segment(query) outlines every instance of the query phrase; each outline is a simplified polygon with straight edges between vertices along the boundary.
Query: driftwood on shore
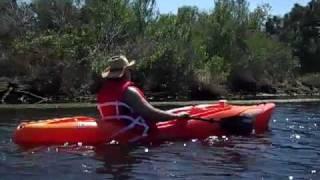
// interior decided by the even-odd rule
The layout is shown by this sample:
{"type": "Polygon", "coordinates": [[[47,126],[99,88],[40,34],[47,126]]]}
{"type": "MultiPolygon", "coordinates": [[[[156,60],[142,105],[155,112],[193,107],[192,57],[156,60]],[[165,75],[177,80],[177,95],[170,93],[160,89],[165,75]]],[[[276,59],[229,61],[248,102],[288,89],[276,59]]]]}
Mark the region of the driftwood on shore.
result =
{"type": "Polygon", "coordinates": [[[48,98],[46,98],[31,92],[28,89],[29,85],[21,84],[19,81],[15,80],[11,80],[7,78],[1,78],[0,81],[0,90],[1,100],[1,104],[6,104],[6,101],[9,96],[14,94],[15,97],[13,101],[15,103],[29,103],[28,100],[28,99],[32,99],[33,103],[37,104],[45,102],[49,101],[48,100],[48,98]]]}

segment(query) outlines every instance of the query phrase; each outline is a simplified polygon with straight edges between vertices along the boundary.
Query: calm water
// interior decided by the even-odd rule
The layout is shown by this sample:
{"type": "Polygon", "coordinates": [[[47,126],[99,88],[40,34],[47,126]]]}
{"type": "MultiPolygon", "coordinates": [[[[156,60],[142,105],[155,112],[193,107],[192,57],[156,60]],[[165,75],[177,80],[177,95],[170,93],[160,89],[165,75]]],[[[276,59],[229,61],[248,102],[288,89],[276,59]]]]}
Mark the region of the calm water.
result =
{"type": "Polygon", "coordinates": [[[170,142],[155,146],[122,147],[115,145],[100,147],[68,146],[64,147],[42,147],[26,150],[20,148],[10,141],[11,136],[14,129],[22,119],[38,119],[76,115],[95,115],[94,110],[58,110],[60,109],[42,111],[38,110],[0,110],[0,179],[131,179],[230,179],[320,179],[320,104],[314,103],[278,104],[270,123],[272,131],[258,137],[232,137],[216,139],[210,138],[203,143],[195,140],[182,142],[170,142]]]}

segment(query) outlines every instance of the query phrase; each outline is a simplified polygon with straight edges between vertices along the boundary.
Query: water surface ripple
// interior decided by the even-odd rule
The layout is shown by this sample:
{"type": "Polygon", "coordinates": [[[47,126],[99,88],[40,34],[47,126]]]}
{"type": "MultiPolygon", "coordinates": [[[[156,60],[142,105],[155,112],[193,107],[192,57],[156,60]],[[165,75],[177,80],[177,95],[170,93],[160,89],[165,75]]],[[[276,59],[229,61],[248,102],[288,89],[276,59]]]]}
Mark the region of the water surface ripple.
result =
{"type": "Polygon", "coordinates": [[[295,103],[293,104],[278,104],[270,123],[271,131],[261,136],[216,138],[212,136],[205,141],[194,140],[179,142],[167,142],[160,145],[155,145],[128,147],[113,145],[97,147],[75,146],[38,147],[33,149],[23,149],[12,143],[11,137],[15,127],[24,119],[41,119],[77,115],[95,115],[94,110],[63,110],[59,109],[42,111],[38,110],[0,110],[0,173],[1,179],[131,179],[261,179],[320,179],[320,136],[319,132],[320,122],[320,103],[295,103]]]}

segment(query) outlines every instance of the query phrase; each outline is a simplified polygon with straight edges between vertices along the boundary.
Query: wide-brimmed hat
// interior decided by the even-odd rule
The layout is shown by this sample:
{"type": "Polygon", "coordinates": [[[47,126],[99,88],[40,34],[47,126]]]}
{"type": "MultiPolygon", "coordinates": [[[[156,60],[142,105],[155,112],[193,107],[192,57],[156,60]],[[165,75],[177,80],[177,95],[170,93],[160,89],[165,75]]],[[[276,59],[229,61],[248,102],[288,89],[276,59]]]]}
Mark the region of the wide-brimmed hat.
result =
{"type": "Polygon", "coordinates": [[[135,63],[135,61],[133,60],[129,62],[127,58],[123,55],[119,55],[121,56],[114,56],[108,59],[108,63],[109,65],[101,74],[102,78],[121,78],[124,74],[126,69],[132,67],[135,63]]]}

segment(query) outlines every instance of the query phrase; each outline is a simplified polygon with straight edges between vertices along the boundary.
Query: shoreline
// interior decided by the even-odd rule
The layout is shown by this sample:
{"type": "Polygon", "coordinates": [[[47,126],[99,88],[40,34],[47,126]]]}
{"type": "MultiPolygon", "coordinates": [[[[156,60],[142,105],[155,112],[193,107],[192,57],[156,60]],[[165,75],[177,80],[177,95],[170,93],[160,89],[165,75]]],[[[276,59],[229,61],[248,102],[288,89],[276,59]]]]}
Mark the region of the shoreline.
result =
{"type": "MultiPolygon", "coordinates": [[[[18,109],[16,110],[23,109],[75,109],[80,108],[78,109],[87,108],[96,108],[96,104],[94,103],[52,103],[48,104],[0,104],[0,110],[9,109],[18,109]]],[[[299,98],[295,99],[267,99],[245,100],[228,100],[227,102],[230,104],[245,105],[252,104],[269,103],[267,102],[278,103],[305,103],[320,102],[320,98],[299,98]]],[[[188,106],[198,104],[209,104],[216,103],[220,100],[198,100],[196,101],[162,101],[164,102],[157,101],[151,102],[151,104],[157,107],[166,107],[173,106],[171,107],[188,106]]]]}

